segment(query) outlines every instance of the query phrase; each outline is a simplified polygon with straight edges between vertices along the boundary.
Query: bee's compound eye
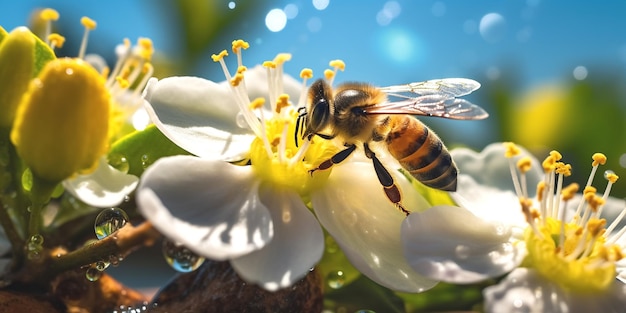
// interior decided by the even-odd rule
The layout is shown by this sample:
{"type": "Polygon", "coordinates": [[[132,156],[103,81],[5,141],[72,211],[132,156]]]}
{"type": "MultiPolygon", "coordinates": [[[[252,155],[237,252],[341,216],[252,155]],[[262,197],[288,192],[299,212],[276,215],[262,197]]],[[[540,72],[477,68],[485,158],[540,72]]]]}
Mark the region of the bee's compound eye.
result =
{"type": "Polygon", "coordinates": [[[322,98],[315,103],[313,107],[310,115],[309,124],[307,128],[310,128],[312,132],[316,132],[320,130],[325,127],[328,122],[330,113],[330,109],[329,104],[327,100],[322,98]]]}

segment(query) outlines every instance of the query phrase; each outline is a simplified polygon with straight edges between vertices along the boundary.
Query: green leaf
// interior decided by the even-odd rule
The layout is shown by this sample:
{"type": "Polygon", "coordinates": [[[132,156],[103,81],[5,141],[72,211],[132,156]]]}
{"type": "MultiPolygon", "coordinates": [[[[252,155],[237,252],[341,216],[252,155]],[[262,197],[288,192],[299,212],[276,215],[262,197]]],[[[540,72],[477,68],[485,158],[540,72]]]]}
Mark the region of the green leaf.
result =
{"type": "Polygon", "coordinates": [[[46,64],[50,61],[56,59],[56,55],[50,47],[38,37],[33,34],[33,36],[36,39],[34,53],[35,53],[33,73],[33,77],[36,77],[46,64]]]}
{"type": "MultiPolygon", "coordinates": [[[[125,160],[125,166],[128,166],[128,173],[133,175],[140,176],[147,167],[158,159],[162,157],[177,155],[189,155],[189,153],[176,145],[161,133],[155,125],[150,125],[145,130],[132,133],[122,138],[114,143],[109,153],[109,163],[117,163],[111,160],[125,160]]],[[[116,168],[120,164],[111,164],[116,168]]]]}

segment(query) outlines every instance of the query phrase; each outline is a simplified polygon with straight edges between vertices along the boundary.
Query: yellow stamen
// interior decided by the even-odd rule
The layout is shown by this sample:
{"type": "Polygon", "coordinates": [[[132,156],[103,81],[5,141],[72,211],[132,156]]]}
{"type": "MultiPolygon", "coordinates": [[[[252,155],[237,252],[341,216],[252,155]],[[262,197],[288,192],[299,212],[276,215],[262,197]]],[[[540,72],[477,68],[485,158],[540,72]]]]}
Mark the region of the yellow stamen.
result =
{"type": "Polygon", "coordinates": [[[571,165],[569,164],[565,164],[561,162],[557,162],[556,165],[556,169],[555,169],[557,174],[561,174],[567,177],[571,175],[571,165]]]}
{"type": "Polygon", "coordinates": [[[548,173],[553,171],[555,169],[556,161],[554,157],[555,156],[549,155],[551,156],[546,157],[542,163],[542,166],[544,170],[544,172],[548,173]]]}
{"type": "Polygon", "coordinates": [[[517,166],[521,173],[525,173],[529,171],[531,168],[531,158],[529,157],[523,157],[517,162],[517,166]]]}
{"type": "Polygon", "coordinates": [[[247,67],[245,66],[239,66],[237,70],[237,73],[241,73],[243,74],[247,69],[247,67]]]}
{"type": "Polygon", "coordinates": [[[291,60],[291,54],[287,53],[279,53],[274,59],[273,61],[277,64],[279,64],[279,65],[291,60]]]}
{"type": "Polygon", "coordinates": [[[594,155],[593,153],[592,160],[593,158],[592,166],[604,165],[606,163],[607,159],[607,158],[604,154],[600,153],[595,153],[594,155]]]}
{"type": "Polygon", "coordinates": [[[86,29],[91,30],[95,29],[97,25],[97,23],[93,20],[88,17],[85,16],[80,19],[81,23],[86,29]]]}
{"type": "Polygon", "coordinates": [[[40,17],[45,21],[55,21],[59,19],[59,15],[58,11],[55,10],[50,8],[48,8],[41,10],[40,15],[40,17]]]}
{"type": "Polygon", "coordinates": [[[126,89],[129,87],[129,81],[125,78],[121,76],[117,76],[116,79],[117,82],[121,88],[126,89]]]}
{"type": "Polygon", "coordinates": [[[573,183],[569,185],[562,190],[562,197],[564,201],[566,201],[570,200],[575,196],[579,189],[579,185],[577,183],[573,183]]]}
{"type": "Polygon", "coordinates": [[[595,219],[590,219],[587,224],[587,228],[590,233],[593,237],[596,237],[603,234],[605,230],[606,220],[604,219],[597,219],[593,218],[595,219]]]}
{"type": "Polygon", "coordinates": [[[609,182],[614,184],[619,178],[619,176],[614,173],[607,173],[606,176],[606,178],[609,182]]]}
{"type": "Polygon", "coordinates": [[[82,17],[81,19],[81,23],[85,28],[85,29],[78,56],[79,59],[83,59],[84,57],[87,45],[89,32],[94,29],[96,28],[96,22],[93,20],[87,17],[82,17]]]}
{"type": "Polygon", "coordinates": [[[562,154],[555,150],[553,150],[548,154],[556,160],[554,161],[558,161],[562,159],[562,154]]]}
{"type": "Polygon", "coordinates": [[[243,80],[244,79],[244,75],[242,73],[238,73],[234,75],[234,76],[230,81],[231,85],[234,87],[238,86],[243,80]]]}
{"type": "Polygon", "coordinates": [[[543,200],[543,196],[545,191],[546,185],[545,181],[540,181],[537,185],[537,197],[540,202],[543,200]]]}
{"type": "Polygon", "coordinates": [[[211,57],[214,62],[218,62],[224,58],[226,56],[228,56],[228,52],[225,50],[223,50],[217,54],[213,54],[211,57]]]}
{"type": "Polygon", "coordinates": [[[282,108],[290,106],[289,105],[289,95],[287,94],[281,94],[278,98],[276,106],[276,113],[280,113],[282,108]]]}
{"type": "Polygon", "coordinates": [[[255,98],[249,105],[249,108],[252,110],[258,109],[263,107],[265,103],[265,99],[261,97],[257,97],[259,98],[255,98]]]}
{"type": "Polygon", "coordinates": [[[232,51],[235,53],[240,53],[242,48],[243,49],[245,50],[248,49],[250,47],[249,43],[243,40],[239,39],[238,40],[234,40],[232,43],[232,51]]]}
{"type": "Polygon", "coordinates": [[[511,158],[520,154],[521,151],[514,143],[510,142],[504,142],[505,149],[505,157],[507,158],[511,158]]]}
{"type": "Polygon", "coordinates": [[[65,41],[65,37],[61,36],[61,35],[56,33],[52,33],[47,38],[50,45],[53,50],[56,48],[62,48],[63,45],[65,41]]]}
{"type": "Polygon", "coordinates": [[[154,53],[154,49],[153,44],[151,39],[147,38],[139,38],[138,41],[138,46],[140,47],[140,51],[139,53],[140,57],[146,61],[150,61],[153,54],[154,53]]]}
{"type": "Polygon", "coordinates": [[[324,75],[327,80],[331,80],[335,76],[335,72],[333,70],[327,69],[324,71],[324,75]]]}
{"type": "Polygon", "coordinates": [[[329,62],[329,65],[334,68],[339,70],[344,71],[345,69],[345,64],[343,60],[337,59],[338,60],[333,60],[329,62]]]}
{"type": "Polygon", "coordinates": [[[276,63],[273,61],[266,61],[262,63],[262,65],[263,67],[275,69],[276,67],[276,63]]]}
{"type": "Polygon", "coordinates": [[[300,77],[304,79],[309,79],[313,77],[313,71],[309,68],[303,68],[300,73],[300,77]]]}

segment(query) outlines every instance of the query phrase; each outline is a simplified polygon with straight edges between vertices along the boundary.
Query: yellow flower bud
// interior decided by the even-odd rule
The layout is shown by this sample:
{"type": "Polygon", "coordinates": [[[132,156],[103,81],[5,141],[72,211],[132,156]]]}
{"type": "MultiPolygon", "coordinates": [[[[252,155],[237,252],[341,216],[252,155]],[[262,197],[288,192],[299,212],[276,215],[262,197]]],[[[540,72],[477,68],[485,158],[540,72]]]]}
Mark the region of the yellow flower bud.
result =
{"type": "Polygon", "coordinates": [[[34,176],[49,182],[59,182],[78,172],[85,173],[94,169],[100,157],[106,152],[109,120],[110,94],[106,88],[104,78],[92,67],[80,59],[63,58],[51,61],[45,66],[38,77],[32,81],[18,109],[14,126],[11,132],[11,139],[15,146],[19,155],[31,170],[34,176]]]}
{"type": "Polygon", "coordinates": [[[27,89],[30,81],[33,75],[34,61],[35,38],[28,28],[24,27],[20,27],[15,29],[5,37],[0,44],[0,128],[11,128],[17,108],[22,96],[27,89]]]}

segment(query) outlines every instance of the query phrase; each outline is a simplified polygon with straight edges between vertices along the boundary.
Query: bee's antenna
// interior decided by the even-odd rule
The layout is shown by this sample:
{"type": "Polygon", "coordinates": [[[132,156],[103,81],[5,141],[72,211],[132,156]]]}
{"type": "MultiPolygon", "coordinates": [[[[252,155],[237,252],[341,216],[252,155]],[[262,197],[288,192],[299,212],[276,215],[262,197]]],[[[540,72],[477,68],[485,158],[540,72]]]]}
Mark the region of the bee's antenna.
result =
{"type": "Polygon", "coordinates": [[[296,148],[297,146],[298,148],[298,139],[304,132],[305,125],[307,112],[305,107],[300,107],[298,110],[299,115],[298,115],[296,123],[294,135],[296,148]]]}

